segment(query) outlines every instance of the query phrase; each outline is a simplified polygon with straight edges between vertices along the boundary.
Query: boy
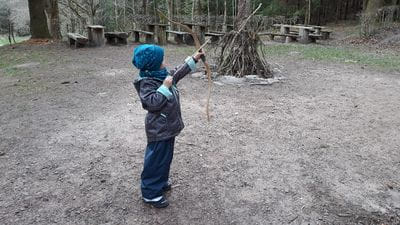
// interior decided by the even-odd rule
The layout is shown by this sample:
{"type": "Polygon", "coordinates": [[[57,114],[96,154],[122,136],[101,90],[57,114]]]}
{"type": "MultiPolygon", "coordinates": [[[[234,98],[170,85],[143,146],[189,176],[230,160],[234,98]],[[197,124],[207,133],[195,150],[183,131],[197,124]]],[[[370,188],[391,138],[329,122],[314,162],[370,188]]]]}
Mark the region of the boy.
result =
{"type": "Polygon", "coordinates": [[[188,57],[183,64],[175,69],[168,72],[163,63],[164,55],[164,49],[156,45],[143,44],[134,49],[133,65],[140,70],[139,77],[133,82],[136,89],[144,109],[148,111],[145,121],[145,127],[147,139],[147,146],[144,159],[144,165],[141,177],[141,188],[143,201],[157,208],[163,208],[168,206],[169,204],[163,193],[171,189],[171,185],[168,182],[170,167],[173,156],[175,137],[180,133],[184,126],[181,116],[179,93],[177,89],[176,84],[189,73],[195,70],[196,64],[204,53],[197,53],[192,57],[188,57]]]}

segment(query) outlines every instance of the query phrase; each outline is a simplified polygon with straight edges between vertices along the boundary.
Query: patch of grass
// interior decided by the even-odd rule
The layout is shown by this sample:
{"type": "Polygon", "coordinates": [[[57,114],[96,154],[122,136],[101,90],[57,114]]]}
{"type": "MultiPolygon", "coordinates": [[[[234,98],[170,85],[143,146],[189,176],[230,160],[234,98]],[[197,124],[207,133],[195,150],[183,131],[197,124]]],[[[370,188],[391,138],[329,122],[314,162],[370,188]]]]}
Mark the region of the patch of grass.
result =
{"type": "MultiPolygon", "coordinates": [[[[9,45],[9,41],[7,36],[0,36],[0,47],[2,46],[9,45]]],[[[16,44],[17,43],[19,43],[27,40],[31,37],[28,36],[26,37],[15,37],[16,44]]]]}
{"type": "Polygon", "coordinates": [[[46,51],[40,50],[23,50],[7,48],[3,50],[5,51],[0,51],[0,68],[1,72],[0,74],[4,74],[9,76],[13,76],[23,74],[25,70],[24,68],[17,68],[14,66],[27,63],[38,63],[43,64],[49,61],[49,57],[46,51]]]}
{"type": "Polygon", "coordinates": [[[20,69],[11,67],[7,67],[9,68],[6,68],[3,70],[5,74],[9,76],[13,76],[17,75],[21,72],[20,69]]]}
{"type": "Polygon", "coordinates": [[[0,69],[3,69],[17,65],[32,62],[36,62],[43,63],[47,61],[47,56],[40,51],[28,51],[24,52],[16,51],[9,50],[11,51],[5,51],[0,53],[0,69]]]}
{"type": "Polygon", "coordinates": [[[281,44],[277,45],[271,45],[265,46],[265,50],[267,55],[272,56],[279,56],[292,57],[300,59],[341,63],[345,63],[362,65],[369,66],[382,69],[395,70],[400,70],[400,56],[390,53],[381,53],[369,52],[354,48],[334,47],[314,45],[288,44],[281,44]]]}

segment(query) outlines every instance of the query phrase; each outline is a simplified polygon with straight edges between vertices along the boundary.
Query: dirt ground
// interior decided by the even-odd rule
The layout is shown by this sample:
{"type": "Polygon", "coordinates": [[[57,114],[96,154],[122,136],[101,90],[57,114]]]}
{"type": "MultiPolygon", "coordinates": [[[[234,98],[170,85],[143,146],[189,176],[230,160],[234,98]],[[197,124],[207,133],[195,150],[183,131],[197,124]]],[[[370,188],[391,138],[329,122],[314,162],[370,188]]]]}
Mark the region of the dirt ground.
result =
{"type": "MultiPolygon", "coordinates": [[[[285,79],[272,85],[256,86],[245,83],[239,86],[226,84],[214,85],[211,108],[212,120],[208,123],[205,116],[205,103],[207,91],[207,81],[190,75],[180,83],[183,115],[186,127],[177,140],[171,175],[173,189],[167,196],[170,201],[169,208],[158,210],[144,205],[141,200],[139,182],[146,142],[144,130],[144,111],[141,107],[131,82],[136,74],[130,62],[133,46],[72,49],[61,43],[35,46],[21,45],[12,50],[4,46],[0,51],[16,51],[20,54],[37,54],[28,64],[17,65],[12,76],[0,69],[0,224],[281,224],[400,224],[400,72],[384,72],[360,66],[285,59],[271,59],[273,65],[285,79]]],[[[192,49],[169,44],[166,48],[167,64],[178,65],[192,49]]]]}

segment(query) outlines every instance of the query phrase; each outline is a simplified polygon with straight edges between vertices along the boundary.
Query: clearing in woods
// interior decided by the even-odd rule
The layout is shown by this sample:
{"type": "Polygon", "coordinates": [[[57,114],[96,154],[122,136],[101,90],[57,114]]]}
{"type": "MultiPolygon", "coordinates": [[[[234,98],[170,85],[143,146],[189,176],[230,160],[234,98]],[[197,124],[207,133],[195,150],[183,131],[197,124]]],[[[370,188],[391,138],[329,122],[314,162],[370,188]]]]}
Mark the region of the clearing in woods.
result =
{"type": "MultiPolygon", "coordinates": [[[[173,189],[168,195],[171,206],[162,210],[149,208],[141,203],[139,182],[146,142],[144,134],[144,112],[131,83],[137,72],[131,65],[131,54],[134,46],[70,49],[64,44],[33,45],[19,44],[13,49],[5,47],[0,48],[0,219],[3,224],[253,224],[400,224],[400,202],[400,75],[398,65],[399,54],[391,51],[380,56],[361,50],[346,54],[346,49],[268,43],[270,61],[278,75],[285,77],[281,82],[270,85],[255,86],[248,83],[228,84],[221,82],[214,86],[211,105],[212,119],[208,124],[205,115],[205,103],[207,92],[207,80],[190,75],[180,83],[183,117],[187,126],[177,140],[171,174],[173,189]],[[322,52],[315,55],[309,48],[322,52]]],[[[168,65],[179,65],[193,48],[168,45],[166,50],[168,65]]]]}

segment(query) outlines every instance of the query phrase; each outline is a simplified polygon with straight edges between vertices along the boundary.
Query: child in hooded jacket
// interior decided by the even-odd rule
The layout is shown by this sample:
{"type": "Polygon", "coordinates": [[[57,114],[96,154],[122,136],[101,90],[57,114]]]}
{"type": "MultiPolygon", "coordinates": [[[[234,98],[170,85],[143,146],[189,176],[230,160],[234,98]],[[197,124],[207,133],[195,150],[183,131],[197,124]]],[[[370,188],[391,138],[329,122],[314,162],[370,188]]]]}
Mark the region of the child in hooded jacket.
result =
{"type": "Polygon", "coordinates": [[[145,153],[143,170],[141,174],[141,186],[142,198],[144,202],[158,208],[167,207],[169,204],[163,193],[171,189],[171,185],[168,181],[170,168],[173,156],[175,137],[181,132],[184,127],[181,115],[180,99],[179,92],[176,86],[181,79],[191,72],[195,70],[196,64],[204,53],[196,53],[194,56],[186,58],[185,63],[170,71],[163,65],[164,55],[164,49],[156,45],[143,44],[135,48],[133,56],[133,65],[140,70],[139,77],[135,79],[134,84],[144,109],[148,111],[145,120],[145,128],[147,139],[147,145],[145,153]]]}

